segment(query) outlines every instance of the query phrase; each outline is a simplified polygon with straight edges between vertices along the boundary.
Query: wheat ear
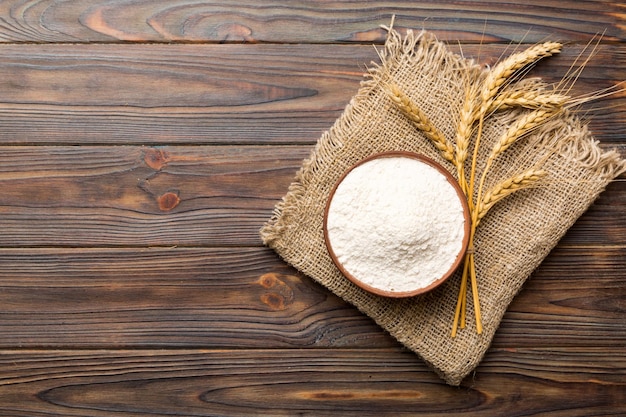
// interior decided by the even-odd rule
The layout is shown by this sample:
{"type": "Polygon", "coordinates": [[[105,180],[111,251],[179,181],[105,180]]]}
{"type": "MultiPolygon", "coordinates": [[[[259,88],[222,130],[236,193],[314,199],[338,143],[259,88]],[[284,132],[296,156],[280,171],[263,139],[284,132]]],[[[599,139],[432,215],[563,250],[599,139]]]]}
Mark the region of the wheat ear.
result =
{"type": "Polygon", "coordinates": [[[478,225],[478,223],[496,203],[517,191],[528,188],[534,185],[542,178],[546,175],[545,171],[538,169],[530,169],[495,185],[492,189],[488,191],[478,203],[476,220],[475,224],[478,225]]]}
{"type": "Polygon", "coordinates": [[[529,109],[550,108],[562,108],[571,100],[569,96],[555,93],[544,93],[531,91],[517,90],[500,93],[492,102],[490,106],[487,110],[487,114],[496,111],[507,110],[513,108],[520,107],[529,109]]]}
{"type": "Polygon", "coordinates": [[[386,88],[387,93],[392,101],[396,106],[413,124],[420,131],[431,141],[445,159],[450,162],[455,163],[455,153],[454,146],[448,141],[440,130],[436,127],[419,107],[393,83],[386,88]]]}
{"type": "Polygon", "coordinates": [[[562,43],[552,42],[545,42],[540,44],[534,45],[521,52],[511,55],[497,64],[487,75],[484,81],[481,95],[482,103],[480,111],[482,116],[491,106],[492,101],[496,98],[501,87],[507,83],[513,75],[521,69],[536,62],[541,59],[560,52],[562,47],[562,43]]]}
{"type": "MultiPolygon", "coordinates": [[[[460,185],[467,197],[468,194],[468,185],[465,176],[465,163],[467,159],[469,146],[475,121],[474,117],[476,104],[476,99],[478,92],[475,85],[470,84],[466,86],[464,103],[460,111],[460,116],[455,139],[456,143],[455,163],[457,170],[460,185]]],[[[470,198],[467,202],[471,202],[470,198]]]]}
{"type": "MultiPolygon", "coordinates": [[[[495,158],[502,153],[517,141],[522,136],[541,125],[547,120],[558,112],[558,109],[552,108],[540,108],[524,115],[514,123],[507,130],[495,144],[489,159],[495,158]]],[[[487,164],[491,164],[488,159],[487,164]]]]}

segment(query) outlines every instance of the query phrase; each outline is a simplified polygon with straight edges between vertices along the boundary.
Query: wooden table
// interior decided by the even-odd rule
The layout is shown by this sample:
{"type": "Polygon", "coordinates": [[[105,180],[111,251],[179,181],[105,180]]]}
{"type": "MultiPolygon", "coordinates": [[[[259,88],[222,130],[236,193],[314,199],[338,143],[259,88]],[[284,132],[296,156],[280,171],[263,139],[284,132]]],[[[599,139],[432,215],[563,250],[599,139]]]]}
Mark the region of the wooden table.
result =
{"type": "MultiPolygon", "coordinates": [[[[321,133],[330,127],[353,95],[386,35],[379,27],[396,15],[395,28],[429,29],[467,55],[489,64],[518,44],[550,39],[568,42],[563,54],[538,66],[534,73],[552,82],[561,78],[590,41],[598,47],[571,93],[577,96],[613,86],[626,78],[626,5],[608,1],[453,2],[443,1],[338,2],[326,1],[242,2],[50,0],[0,3],[0,335],[0,416],[166,416],[342,415],[601,416],[626,414],[626,176],[619,177],[575,225],[534,274],[510,308],[483,362],[458,388],[447,386],[424,364],[354,308],[293,269],[262,245],[258,233],[321,133]]],[[[602,146],[626,153],[626,94],[620,93],[584,106],[580,111],[602,146]]]]}

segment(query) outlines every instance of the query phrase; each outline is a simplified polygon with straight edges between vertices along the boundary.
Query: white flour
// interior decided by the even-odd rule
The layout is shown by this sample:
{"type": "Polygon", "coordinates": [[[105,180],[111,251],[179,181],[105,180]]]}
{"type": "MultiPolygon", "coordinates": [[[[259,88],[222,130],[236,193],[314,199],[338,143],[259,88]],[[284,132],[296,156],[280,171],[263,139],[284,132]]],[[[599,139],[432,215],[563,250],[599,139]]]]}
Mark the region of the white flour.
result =
{"type": "Polygon", "coordinates": [[[335,255],[347,272],[357,279],[375,288],[389,292],[406,292],[423,288],[440,278],[451,268],[462,248],[465,222],[461,200],[453,187],[442,174],[433,167],[414,158],[392,156],[373,159],[358,166],[347,175],[337,188],[328,209],[327,226],[328,239],[335,255]]]}

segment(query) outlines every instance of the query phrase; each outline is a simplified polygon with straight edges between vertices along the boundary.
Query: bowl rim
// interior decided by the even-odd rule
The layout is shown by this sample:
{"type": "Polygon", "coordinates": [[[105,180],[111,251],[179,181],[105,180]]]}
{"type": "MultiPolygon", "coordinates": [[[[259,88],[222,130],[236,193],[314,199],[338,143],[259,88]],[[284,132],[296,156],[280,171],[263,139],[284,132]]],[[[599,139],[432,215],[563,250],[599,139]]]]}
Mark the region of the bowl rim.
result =
{"type": "Polygon", "coordinates": [[[371,293],[381,296],[393,298],[403,298],[416,296],[429,292],[442,284],[455,272],[460,265],[467,251],[470,237],[471,219],[469,207],[467,199],[456,178],[444,167],[433,159],[419,153],[408,151],[385,151],[373,154],[360,160],[346,169],[335,183],[329,194],[325,205],[323,223],[323,232],[326,247],[334,264],[347,279],[359,287],[371,293]],[[464,232],[461,248],[450,268],[443,275],[427,286],[408,291],[389,291],[374,287],[361,281],[346,270],[335,254],[330,241],[328,230],[328,215],[333,198],[338,187],[354,169],[373,160],[381,158],[393,158],[402,157],[414,159],[431,166],[444,176],[457,193],[463,210],[464,222],[464,232]]]}

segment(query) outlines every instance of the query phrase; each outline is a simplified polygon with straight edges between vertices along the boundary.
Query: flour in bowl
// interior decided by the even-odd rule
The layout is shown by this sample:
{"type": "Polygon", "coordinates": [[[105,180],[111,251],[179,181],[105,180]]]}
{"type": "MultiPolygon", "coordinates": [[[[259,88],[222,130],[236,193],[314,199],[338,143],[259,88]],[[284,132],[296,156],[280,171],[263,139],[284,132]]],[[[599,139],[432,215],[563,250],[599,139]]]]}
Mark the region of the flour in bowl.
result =
{"type": "Polygon", "coordinates": [[[369,286],[390,293],[410,292],[427,287],[448,273],[454,265],[462,250],[466,231],[464,205],[456,189],[440,171],[423,160],[398,154],[387,154],[367,161],[357,166],[346,175],[337,187],[327,208],[326,230],[328,243],[337,260],[348,274],[369,286]]]}

